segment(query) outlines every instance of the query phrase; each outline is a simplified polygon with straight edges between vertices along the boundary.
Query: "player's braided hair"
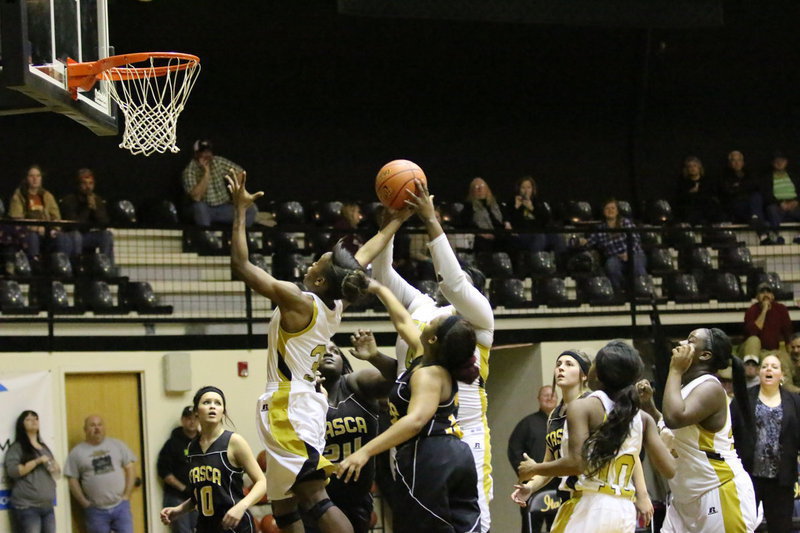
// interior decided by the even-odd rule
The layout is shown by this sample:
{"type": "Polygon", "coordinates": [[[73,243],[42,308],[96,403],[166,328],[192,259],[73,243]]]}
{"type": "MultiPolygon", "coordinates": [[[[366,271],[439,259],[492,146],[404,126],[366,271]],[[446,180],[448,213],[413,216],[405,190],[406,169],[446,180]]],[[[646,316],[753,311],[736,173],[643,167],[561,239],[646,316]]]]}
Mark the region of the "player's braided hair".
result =
{"type": "Polygon", "coordinates": [[[621,340],[612,340],[599,351],[595,359],[595,366],[598,378],[602,384],[602,389],[615,404],[605,421],[592,431],[583,446],[582,453],[587,466],[586,470],[589,476],[593,476],[610,461],[612,461],[630,432],[630,425],[639,410],[639,397],[634,385],[643,371],[643,363],[637,350],[621,340]]]}
{"type": "Polygon", "coordinates": [[[325,297],[331,300],[341,299],[343,298],[349,301],[356,301],[362,292],[354,288],[358,286],[360,277],[358,273],[363,274],[363,268],[358,262],[350,251],[345,248],[341,239],[333,246],[331,260],[327,268],[323,274],[325,276],[328,286],[325,297]]]}

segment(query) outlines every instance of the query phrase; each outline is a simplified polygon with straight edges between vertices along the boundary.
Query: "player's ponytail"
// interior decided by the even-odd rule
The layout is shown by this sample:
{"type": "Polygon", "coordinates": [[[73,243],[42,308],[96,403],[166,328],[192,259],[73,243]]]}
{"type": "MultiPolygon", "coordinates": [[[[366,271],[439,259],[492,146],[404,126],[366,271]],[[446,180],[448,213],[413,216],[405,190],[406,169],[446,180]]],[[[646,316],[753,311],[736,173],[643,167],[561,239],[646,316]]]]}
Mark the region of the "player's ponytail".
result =
{"type": "Polygon", "coordinates": [[[365,273],[360,270],[356,270],[347,274],[342,282],[342,285],[341,289],[342,295],[347,301],[354,302],[360,299],[366,295],[366,291],[369,285],[369,279],[365,273]]]}
{"type": "Polygon", "coordinates": [[[639,398],[634,386],[643,371],[643,363],[637,350],[621,340],[613,340],[601,349],[596,356],[595,365],[598,379],[602,384],[601,388],[615,404],[605,421],[594,430],[584,443],[582,453],[586,466],[586,471],[589,476],[594,475],[615,457],[630,432],[630,426],[639,409],[639,398]]]}
{"type": "MultiPolygon", "coordinates": [[[[325,276],[328,288],[325,295],[326,299],[333,300],[345,298],[350,301],[353,301],[344,293],[345,281],[349,275],[359,271],[363,272],[363,269],[351,252],[343,246],[343,241],[341,239],[333,246],[331,260],[328,267],[323,275],[325,276]]],[[[349,295],[354,296],[352,292],[349,295]]]]}

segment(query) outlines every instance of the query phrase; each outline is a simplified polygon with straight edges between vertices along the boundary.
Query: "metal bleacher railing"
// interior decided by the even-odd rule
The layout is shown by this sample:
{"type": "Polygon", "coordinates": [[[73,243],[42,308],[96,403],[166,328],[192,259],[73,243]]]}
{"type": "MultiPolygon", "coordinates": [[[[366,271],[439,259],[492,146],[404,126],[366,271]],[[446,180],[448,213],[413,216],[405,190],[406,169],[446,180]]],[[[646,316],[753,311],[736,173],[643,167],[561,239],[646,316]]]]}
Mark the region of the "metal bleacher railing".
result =
{"type": "MultiPolygon", "coordinates": [[[[475,234],[462,230],[448,230],[448,236],[461,261],[482,270],[487,278],[485,289],[499,318],[619,316],[635,325],[637,313],[645,313],[655,303],[663,313],[745,312],[759,283],[766,281],[773,286],[778,300],[796,312],[800,287],[800,244],[791,244],[797,228],[785,228],[787,245],[761,245],[759,236],[747,226],[688,227],[640,225],[622,233],[638,232],[647,258],[647,277],[627,276],[625,288],[615,291],[605,276],[602,258],[594,251],[573,246],[561,252],[530,252],[511,239],[508,248],[485,253],[474,253],[475,234]]],[[[269,300],[253,294],[231,275],[228,228],[201,229],[174,224],[157,227],[114,227],[114,264],[95,253],[71,258],[56,253],[44,254],[37,264],[10,241],[2,241],[4,268],[0,284],[0,311],[3,321],[23,323],[130,322],[194,322],[246,324],[250,326],[268,321],[272,308],[269,300]]],[[[307,265],[337,238],[349,233],[308,223],[303,225],[254,226],[248,233],[252,262],[280,278],[300,282],[307,265]]],[[[415,286],[434,295],[437,287],[432,270],[406,257],[399,257],[398,270],[415,286]]],[[[569,244],[595,231],[591,223],[554,229],[569,244]]],[[[380,305],[368,301],[347,311],[348,318],[386,317],[380,305]]],[[[420,229],[409,228],[397,237],[396,251],[401,251],[425,238],[420,229]]],[[[4,221],[6,230],[28,227],[23,223],[4,221]]],[[[351,234],[364,241],[372,234],[368,229],[351,234]]],[[[61,223],[60,231],[84,230],[61,223]]]]}

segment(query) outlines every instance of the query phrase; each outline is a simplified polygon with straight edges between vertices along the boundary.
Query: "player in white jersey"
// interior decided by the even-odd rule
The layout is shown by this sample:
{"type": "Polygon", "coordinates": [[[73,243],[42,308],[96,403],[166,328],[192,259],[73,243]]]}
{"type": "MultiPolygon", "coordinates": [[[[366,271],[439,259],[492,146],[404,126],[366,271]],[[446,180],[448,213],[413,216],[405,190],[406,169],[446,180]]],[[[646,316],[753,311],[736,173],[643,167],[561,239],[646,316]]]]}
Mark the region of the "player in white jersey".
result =
{"type": "Polygon", "coordinates": [[[353,533],[352,526],[344,514],[332,504],[325,490],[325,483],[335,468],[324,456],[327,402],[316,386],[316,371],[329,340],[339,326],[343,309],[359,293],[347,284],[361,268],[356,259],[339,244],[310,266],[304,279],[305,292],[292,283],[278,280],[249,261],[245,230],[245,212],[263,192],[251,194],[245,190],[245,173],[233,173],[226,177],[235,210],[231,251],[231,263],[234,273],[256,292],[272,300],[277,305],[269,325],[266,390],[258,402],[258,422],[260,434],[267,451],[267,491],[272,501],[273,514],[282,532],[293,533],[304,531],[298,506],[319,522],[319,529],[325,533],[340,532],[353,533]]]}
{"type": "MultiPolygon", "coordinates": [[[[485,386],[489,373],[489,357],[494,335],[494,317],[490,302],[473,284],[482,285],[482,273],[474,271],[474,277],[480,276],[481,280],[471,280],[461,267],[435,214],[433,199],[425,185],[417,180],[417,195],[410,200],[411,206],[425,225],[430,241],[428,245],[439,281],[439,288],[442,295],[450,305],[438,306],[436,301],[418,290],[403,279],[392,267],[393,243],[389,242],[371,263],[375,279],[390,289],[411,314],[413,320],[422,328],[438,316],[459,314],[473,326],[477,338],[476,357],[480,377],[470,384],[459,382],[459,423],[464,433],[463,439],[471,449],[478,474],[479,503],[481,507],[481,532],[489,532],[490,522],[489,503],[493,496],[490,437],[486,414],[488,405],[485,386]]],[[[387,358],[386,365],[394,365],[398,377],[410,366],[415,356],[402,338],[398,337],[396,345],[396,363],[393,358],[387,358]]],[[[394,231],[384,228],[383,233],[390,236],[394,231]]],[[[365,260],[370,263],[371,254],[364,254],[365,260]]],[[[360,264],[368,264],[358,257],[360,264]]]]}
{"type": "Polygon", "coordinates": [[[578,475],[572,497],[560,507],[551,532],[633,533],[636,528],[637,509],[634,504],[635,492],[633,479],[636,460],[643,443],[653,465],[665,477],[673,477],[675,470],[675,461],[659,437],[655,422],[651,416],[639,410],[635,384],[644,368],[641,358],[636,350],[622,341],[611,341],[599,351],[589,373],[595,392],[585,398],[574,400],[570,406],[562,438],[562,457],[554,461],[533,464],[533,474],[553,476],[578,475]]]}
{"type": "MultiPolygon", "coordinates": [[[[740,360],[732,355],[731,342],[725,333],[718,329],[701,328],[691,332],[688,338],[673,350],[663,398],[663,421],[658,424],[668,427],[674,436],[672,444],[678,467],[677,474],[669,483],[672,494],[662,531],[666,533],[677,533],[699,531],[706,533],[735,533],[753,532],[758,523],[753,486],[734,448],[727,397],[724,389],[714,373],[731,365],[735,396],[740,405],[749,406],[743,366],[740,360]]],[[[658,419],[661,415],[649,401],[644,407],[658,419]]],[[[753,428],[752,419],[744,422],[753,428]]]]}

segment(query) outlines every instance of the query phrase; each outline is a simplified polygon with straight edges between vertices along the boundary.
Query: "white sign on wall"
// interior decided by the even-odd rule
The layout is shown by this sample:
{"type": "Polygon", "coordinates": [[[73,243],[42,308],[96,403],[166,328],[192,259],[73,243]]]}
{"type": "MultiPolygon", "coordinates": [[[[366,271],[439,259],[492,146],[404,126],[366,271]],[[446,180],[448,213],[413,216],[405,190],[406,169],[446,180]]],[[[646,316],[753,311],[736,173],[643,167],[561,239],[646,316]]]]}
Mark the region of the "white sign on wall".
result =
{"type": "Polygon", "coordinates": [[[6,512],[9,507],[10,483],[4,467],[5,455],[10,445],[15,439],[15,432],[16,420],[23,411],[28,410],[36,411],[40,420],[40,434],[42,441],[52,449],[59,449],[55,442],[55,423],[53,409],[53,401],[52,380],[50,372],[43,371],[30,373],[6,373],[0,374],[0,430],[0,531],[5,531],[8,526],[8,513],[6,512]]]}

